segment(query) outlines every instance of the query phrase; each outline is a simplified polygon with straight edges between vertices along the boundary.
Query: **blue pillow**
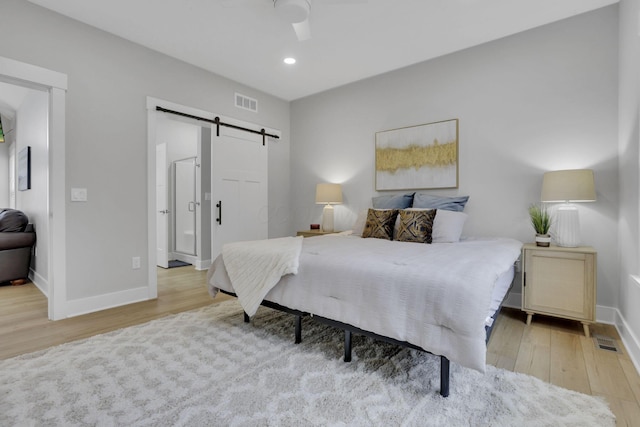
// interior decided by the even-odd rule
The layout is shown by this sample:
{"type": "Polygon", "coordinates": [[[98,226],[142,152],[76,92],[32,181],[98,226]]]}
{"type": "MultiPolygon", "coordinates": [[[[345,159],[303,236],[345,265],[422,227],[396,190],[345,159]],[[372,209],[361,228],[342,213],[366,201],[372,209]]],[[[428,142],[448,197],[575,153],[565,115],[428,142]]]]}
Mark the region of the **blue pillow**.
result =
{"type": "Polygon", "coordinates": [[[403,195],[389,195],[373,197],[372,200],[372,205],[374,209],[405,209],[411,207],[415,193],[408,193],[403,195]]]}
{"type": "Polygon", "coordinates": [[[462,212],[470,196],[447,197],[416,193],[413,200],[413,208],[435,209],[439,209],[462,212]]]}

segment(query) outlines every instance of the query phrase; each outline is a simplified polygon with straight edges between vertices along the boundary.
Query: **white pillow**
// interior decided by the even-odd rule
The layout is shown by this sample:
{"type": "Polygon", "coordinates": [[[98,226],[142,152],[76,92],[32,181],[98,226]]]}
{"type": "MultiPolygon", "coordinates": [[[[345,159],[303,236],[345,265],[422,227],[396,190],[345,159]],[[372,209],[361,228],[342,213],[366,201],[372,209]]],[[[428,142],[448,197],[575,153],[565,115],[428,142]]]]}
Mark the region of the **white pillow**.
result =
{"type": "Polygon", "coordinates": [[[468,216],[466,213],[441,209],[438,209],[435,217],[432,235],[432,239],[433,243],[445,243],[458,242],[461,236],[464,224],[468,216]]]}
{"type": "MultiPolygon", "coordinates": [[[[468,216],[466,213],[441,209],[437,209],[436,215],[434,221],[432,233],[432,243],[447,243],[458,242],[461,236],[464,224],[468,216]]],[[[394,227],[394,237],[397,233],[399,224],[399,216],[394,227]]],[[[408,208],[404,210],[428,210],[430,209],[418,208],[408,208]]]]}
{"type": "Polygon", "coordinates": [[[365,210],[360,211],[352,229],[353,230],[352,235],[357,236],[361,236],[363,232],[366,222],[368,211],[368,209],[363,209],[365,210]]]}

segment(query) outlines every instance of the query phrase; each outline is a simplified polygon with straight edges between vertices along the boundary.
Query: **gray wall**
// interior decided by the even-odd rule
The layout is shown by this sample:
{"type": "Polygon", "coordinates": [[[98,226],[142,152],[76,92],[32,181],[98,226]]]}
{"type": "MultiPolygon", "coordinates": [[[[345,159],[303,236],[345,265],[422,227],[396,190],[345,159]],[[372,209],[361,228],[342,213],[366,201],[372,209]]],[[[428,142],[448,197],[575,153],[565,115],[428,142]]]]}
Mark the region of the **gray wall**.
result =
{"type": "MultiPolygon", "coordinates": [[[[200,190],[201,210],[201,255],[202,260],[211,260],[211,240],[212,232],[211,228],[212,222],[211,216],[212,212],[212,205],[211,200],[207,201],[205,196],[207,193],[211,194],[211,145],[203,143],[201,146],[201,186],[200,190]]],[[[201,127],[201,141],[211,141],[211,128],[201,127]]]]}
{"type": "MultiPolygon", "coordinates": [[[[147,122],[146,97],[149,96],[282,130],[284,139],[269,150],[270,210],[279,212],[289,208],[289,176],[288,167],[289,103],[129,42],[21,0],[3,0],[0,4],[0,16],[4,17],[0,32],[0,55],[67,74],[68,82],[66,117],[66,178],[67,196],[72,186],[88,188],[88,203],[66,203],[67,249],[67,295],[69,300],[85,298],[138,288],[148,284],[147,251],[147,122]],[[236,90],[261,102],[259,114],[238,109],[232,106],[236,90]],[[141,256],[142,268],[136,271],[131,268],[131,256],[141,256]]],[[[291,227],[280,215],[268,224],[270,236],[283,236],[291,227]]]]}
{"type": "MultiPolygon", "coordinates": [[[[16,114],[16,129],[15,133],[16,149],[16,162],[19,162],[20,152],[28,146],[31,147],[31,189],[22,191],[16,190],[16,208],[25,212],[34,226],[37,237],[35,256],[32,260],[32,269],[35,275],[34,281],[44,292],[48,292],[48,260],[49,228],[47,212],[48,194],[48,115],[49,97],[47,92],[32,90],[27,93],[16,114]]],[[[20,166],[16,165],[16,173],[20,166]]],[[[16,177],[16,187],[19,181],[16,177]]]]}
{"type": "Polygon", "coordinates": [[[620,5],[620,46],[619,133],[620,203],[620,212],[619,221],[621,285],[619,300],[619,309],[627,323],[618,322],[629,351],[635,352],[636,361],[640,360],[640,319],[640,283],[630,275],[640,276],[640,174],[640,132],[639,128],[640,114],[640,5],[637,0],[621,0],[620,5]],[[635,337],[635,347],[630,346],[635,337]]]}
{"type": "Polygon", "coordinates": [[[466,211],[469,215],[464,234],[474,236],[507,236],[526,242],[535,238],[527,213],[528,204],[539,201],[543,172],[557,169],[592,168],[595,172],[598,202],[580,206],[584,243],[598,249],[598,304],[611,307],[616,305],[619,285],[617,223],[618,215],[617,80],[618,9],[613,6],[552,24],[292,102],[291,109],[292,136],[291,159],[293,229],[307,229],[312,222],[320,222],[322,207],[314,205],[314,190],[317,182],[343,182],[344,204],[336,207],[336,229],[350,229],[359,210],[368,207],[374,192],[374,132],[455,118],[459,118],[459,189],[428,191],[443,195],[471,195],[466,211]]]}

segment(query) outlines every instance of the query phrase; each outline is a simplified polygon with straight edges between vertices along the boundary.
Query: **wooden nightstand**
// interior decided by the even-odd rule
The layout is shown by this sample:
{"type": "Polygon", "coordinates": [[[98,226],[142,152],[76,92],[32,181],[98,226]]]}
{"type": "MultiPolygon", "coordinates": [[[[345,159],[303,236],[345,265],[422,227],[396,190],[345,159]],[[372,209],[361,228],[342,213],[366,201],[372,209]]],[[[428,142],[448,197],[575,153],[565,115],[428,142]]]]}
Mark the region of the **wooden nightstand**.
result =
{"type": "Polygon", "coordinates": [[[297,231],[297,236],[310,237],[319,236],[329,234],[339,233],[339,231],[335,231],[331,232],[319,230],[307,230],[297,231]]]}
{"type": "Polygon", "coordinates": [[[589,325],[595,322],[596,280],[596,264],[597,252],[591,247],[568,248],[555,246],[547,247],[539,247],[534,244],[524,244],[522,252],[522,310],[527,313],[527,325],[530,325],[533,314],[543,314],[582,322],[586,337],[590,337],[589,325]]]}

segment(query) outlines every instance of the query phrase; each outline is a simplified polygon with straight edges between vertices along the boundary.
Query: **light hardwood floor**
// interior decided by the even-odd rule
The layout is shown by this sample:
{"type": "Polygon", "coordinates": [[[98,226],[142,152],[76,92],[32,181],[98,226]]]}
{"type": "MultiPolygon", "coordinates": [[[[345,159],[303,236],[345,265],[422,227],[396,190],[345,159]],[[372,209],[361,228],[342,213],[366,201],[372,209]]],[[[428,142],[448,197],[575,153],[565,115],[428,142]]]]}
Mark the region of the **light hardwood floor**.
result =
{"type": "MultiPolygon", "coordinates": [[[[640,426],[640,377],[626,353],[618,354],[596,348],[593,340],[585,337],[580,323],[535,315],[530,327],[525,324],[526,316],[519,310],[505,308],[498,318],[489,344],[487,359],[489,363],[500,368],[532,375],[557,385],[584,393],[604,397],[617,417],[617,426],[640,426]]],[[[47,320],[47,301],[33,284],[11,287],[0,287],[0,359],[7,358],[140,323],[171,314],[196,308],[229,298],[225,295],[219,295],[213,301],[204,287],[206,272],[194,270],[191,266],[158,271],[158,299],[134,304],[54,322],[47,320]]],[[[598,324],[591,327],[592,333],[613,337],[622,345],[614,326],[598,324]]]]}

